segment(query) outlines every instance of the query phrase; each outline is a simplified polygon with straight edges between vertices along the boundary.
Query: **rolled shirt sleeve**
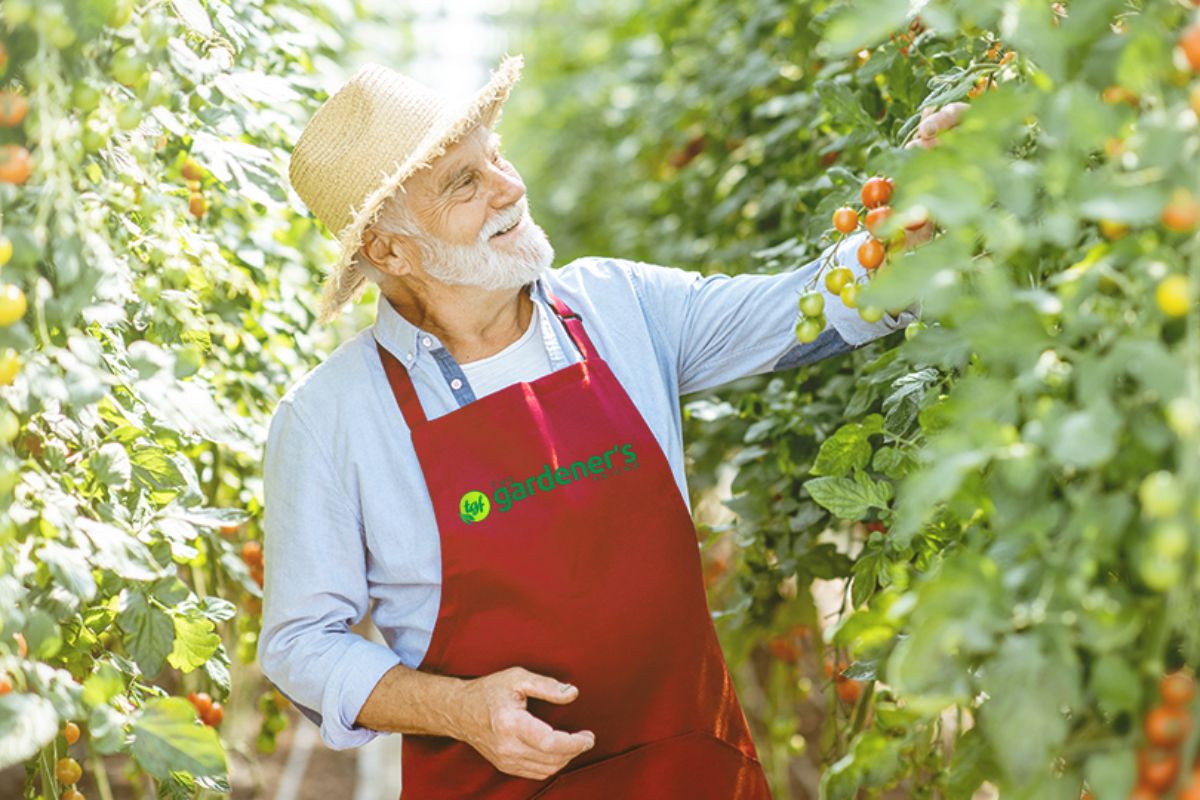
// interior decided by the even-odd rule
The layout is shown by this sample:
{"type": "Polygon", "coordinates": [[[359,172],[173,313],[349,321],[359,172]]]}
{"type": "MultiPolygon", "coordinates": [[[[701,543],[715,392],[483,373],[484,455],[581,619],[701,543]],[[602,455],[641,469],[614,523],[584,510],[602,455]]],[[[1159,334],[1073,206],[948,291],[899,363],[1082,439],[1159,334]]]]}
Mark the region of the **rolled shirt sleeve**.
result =
{"type": "Polygon", "coordinates": [[[836,250],[832,245],[818,257],[796,269],[773,274],[705,275],[694,271],[628,260],[617,260],[630,273],[648,319],[656,326],[676,361],[680,395],[710,389],[747,376],[786,369],[852,350],[901,328],[916,318],[915,305],[894,316],[886,313],[877,323],[864,322],[857,309],[846,307],[837,296],[827,291],[822,278],[807,286],[828,259],[851,270],[857,278],[867,272],[857,260],[857,249],[868,233],[846,238],[836,250]],[[811,344],[796,340],[795,327],[800,318],[798,299],[813,288],[825,295],[826,330],[811,344]]]}
{"type": "Polygon", "coordinates": [[[337,750],[361,746],[384,732],[354,724],[360,710],[381,676],[402,660],[390,648],[349,630],[367,613],[369,601],[364,540],[360,519],[332,468],[331,460],[298,409],[285,397],[272,417],[264,454],[264,573],[262,626],[256,650],[263,674],[317,726],[326,745],[337,750]]]}

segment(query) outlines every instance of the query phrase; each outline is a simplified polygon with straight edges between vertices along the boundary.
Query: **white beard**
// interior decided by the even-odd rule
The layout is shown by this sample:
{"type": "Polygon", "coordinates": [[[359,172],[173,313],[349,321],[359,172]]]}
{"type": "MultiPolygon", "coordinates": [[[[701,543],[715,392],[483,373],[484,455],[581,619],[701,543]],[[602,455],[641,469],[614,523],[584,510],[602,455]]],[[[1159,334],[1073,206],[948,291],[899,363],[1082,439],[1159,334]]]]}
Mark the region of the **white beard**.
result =
{"type": "Polygon", "coordinates": [[[534,280],[552,265],[555,253],[545,233],[532,219],[526,208],[521,229],[516,232],[516,238],[506,242],[491,242],[485,233],[474,245],[451,244],[431,236],[423,236],[418,241],[422,252],[424,269],[432,277],[446,284],[477,286],[489,290],[519,288],[534,280]]]}

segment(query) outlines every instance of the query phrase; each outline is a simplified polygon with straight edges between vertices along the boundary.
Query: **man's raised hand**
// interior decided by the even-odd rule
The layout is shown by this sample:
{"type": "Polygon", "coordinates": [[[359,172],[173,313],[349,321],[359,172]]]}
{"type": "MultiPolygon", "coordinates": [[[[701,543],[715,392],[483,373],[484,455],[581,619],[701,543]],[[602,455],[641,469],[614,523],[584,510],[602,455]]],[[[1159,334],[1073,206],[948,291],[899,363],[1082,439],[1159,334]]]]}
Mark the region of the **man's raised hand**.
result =
{"type": "Polygon", "coordinates": [[[492,674],[471,680],[465,693],[467,728],[460,738],[473,747],[501,772],[536,780],[543,780],[561,770],[570,760],[594,746],[595,738],[591,731],[584,730],[571,733],[556,730],[527,710],[527,697],[533,697],[558,704],[569,703],[578,697],[578,688],[519,667],[512,667],[492,674]]]}

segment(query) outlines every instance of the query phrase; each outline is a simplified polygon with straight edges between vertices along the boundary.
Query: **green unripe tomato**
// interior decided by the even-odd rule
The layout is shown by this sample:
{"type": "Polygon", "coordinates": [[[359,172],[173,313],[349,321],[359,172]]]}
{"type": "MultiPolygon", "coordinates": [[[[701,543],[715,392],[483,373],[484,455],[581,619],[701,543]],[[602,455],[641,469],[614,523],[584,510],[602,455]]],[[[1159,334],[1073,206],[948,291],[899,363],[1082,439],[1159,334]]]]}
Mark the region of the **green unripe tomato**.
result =
{"type": "Polygon", "coordinates": [[[140,125],[143,119],[143,115],[140,109],[134,105],[126,103],[122,105],[118,110],[116,119],[118,127],[122,130],[131,130],[140,125]]]}
{"type": "Polygon", "coordinates": [[[812,318],[820,316],[823,312],[825,302],[824,295],[819,292],[809,292],[802,296],[799,302],[799,308],[804,316],[812,318]]]}
{"type": "Polygon", "coordinates": [[[143,56],[132,47],[128,46],[122,48],[114,53],[109,69],[110,74],[119,83],[128,87],[136,87],[145,77],[145,62],[143,56]]]}
{"type": "Polygon", "coordinates": [[[1146,476],[1139,485],[1138,496],[1144,512],[1151,518],[1163,518],[1172,516],[1180,510],[1184,500],[1183,491],[1174,475],[1167,470],[1160,470],[1146,476]]]}
{"type": "Polygon", "coordinates": [[[82,140],[86,152],[94,154],[98,152],[106,146],[111,138],[111,131],[107,123],[100,118],[98,114],[94,113],[86,120],[82,140]]]}
{"type": "Polygon", "coordinates": [[[816,340],[824,329],[824,321],[820,319],[808,318],[804,318],[798,322],[795,328],[795,334],[797,339],[802,343],[810,343],[816,340]]]}
{"type": "Polygon", "coordinates": [[[272,734],[277,734],[286,728],[288,722],[287,717],[282,714],[274,714],[264,719],[264,728],[272,734]]]}
{"type": "Polygon", "coordinates": [[[855,282],[849,282],[844,285],[839,293],[840,298],[843,304],[851,309],[857,307],[857,301],[859,290],[859,285],[855,282]]]}
{"type": "Polygon", "coordinates": [[[1165,558],[1149,550],[1140,555],[1137,562],[1138,574],[1142,581],[1151,589],[1158,592],[1165,592],[1176,586],[1181,577],[1182,571],[1180,563],[1177,559],[1165,558]]]}
{"type": "Polygon", "coordinates": [[[168,106],[171,98],[171,88],[166,77],[160,70],[152,70],[147,77],[144,90],[140,95],[144,106],[149,109],[159,106],[168,106]]]}
{"type": "Polygon", "coordinates": [[[132,17],[135,5],[135,0],[116,0],[110,10],[105,23],[112,28],[120,28],[126,25],[132,17]]]}
{"type": "Polygon", "coordinates": [[[6,444],[12,442],[17,435],[20,429],[20,421],[16,414],[10,409],[4,409],[0,414],[0,441],[6,444]]]}
{"type": "Polygon", "coordinates": [[[854,280],[854,274],[848,267],[837,267],[830,270],[825,276],[825,283],[826,287],[831,294],[839,294],[843,286],[854,280]]]}
{"type": "Polygon", "coordinates": [[[262,732],[256,737],[256,749],[261,753],[266,754],[270,754],[274,752],[276,748],[276,740],[274,736],[268,733],[262,732]]]}
{"type": "Polygon", "coordinates": [[[905,327],[905,339],[910,342],[913,339],[926,329],[926,324],[920,320],[916,320],[905,327]]]}
{"type": "Polygon", "coordinates": [[[1164,559],[1177,559],[1186,553],[1189,545],[1189,533],[1182,523],[1174,521],[1160,522],[1150,533],[1150,549],[1154,555],[1164,559]]]}
{"type": "Polygon", "coordinates": [[[5,0],[4,7],[6,25],[11,30],[29,21],[33,14],[34,6],[31,0],[5,0]]]}
{"type": "Polygon", "coordinates": [[[882,319],[883,313],[883,309],[875,306],[865,306],[858,309],[860,317],[867,323],[874,323],[882,319]]]}
{"type": "Polygon", "coordinates": [[[1200,429],[1200,407],[1189,398],[1181,396],[1173,399],[1166,406],[1166,417],[1168,425],[1175,434],[1184,439],[1188,439],[1195,435],[1200,429]]]}
{"type": "Polygon", "coordinates": [[[87,113],[94,110],[99,106],[102,96],[101,92],[93,86],[87,83],[79,83],[74,86],[72,93],[72,103],[76,109],[82,112],[87,113]]]}

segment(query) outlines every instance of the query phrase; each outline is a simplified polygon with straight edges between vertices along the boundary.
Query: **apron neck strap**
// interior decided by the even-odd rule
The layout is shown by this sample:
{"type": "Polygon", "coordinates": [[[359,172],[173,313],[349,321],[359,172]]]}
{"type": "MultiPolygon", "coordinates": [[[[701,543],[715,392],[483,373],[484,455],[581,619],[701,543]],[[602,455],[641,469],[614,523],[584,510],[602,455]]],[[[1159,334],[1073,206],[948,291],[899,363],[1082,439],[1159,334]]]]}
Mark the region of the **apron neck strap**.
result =
{"type": "MultiPolygon", "coordinates": [[[[393,393],[410,429],[414,428],[427,422],[427,418],[417,396],[409,372],[392,353],[376,340],[376,345],[393,393]]],[[[564,301],[546,290],[555,312],[563,322],[572,340],[586,361],[595,356],[595,349],[582,324],[581,318],[570,309],[564,301]]]]}
{"type": "Polygon", "coordinates": [[[546,293],[551,301],[554,310],[564,324],[572,340],[583,356],[586,361],[595,357],[595,349],[582,324],[581,318],[571,310],[563,300],[546,289],[546,293]]]}
{"type": "Polygon", "coordinates": [[[394,355],[376,340],[376,344],[392,391],[410,429],[414,429],[427,421],[425,414],[417,396],[412,382],[407,370],[394,355]]]}

